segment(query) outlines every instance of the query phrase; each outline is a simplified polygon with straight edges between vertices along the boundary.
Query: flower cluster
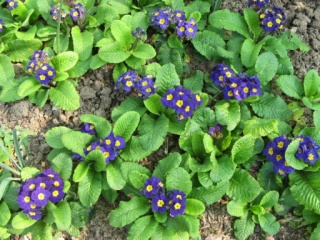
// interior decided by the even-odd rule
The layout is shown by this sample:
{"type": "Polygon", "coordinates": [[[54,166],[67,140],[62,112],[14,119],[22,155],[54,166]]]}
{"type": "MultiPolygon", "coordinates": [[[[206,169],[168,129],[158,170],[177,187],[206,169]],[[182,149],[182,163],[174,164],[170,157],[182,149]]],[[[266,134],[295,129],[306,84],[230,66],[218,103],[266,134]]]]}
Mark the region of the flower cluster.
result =
{"type": "Polygon", "coordinates": [[[13,0],[6,0],[6,1],[8,5],[7,6],[8,10],[10,10],[10,11],[16,8],[17,8],[18,4],[19,3],[13,0]]]}
{"type": "MultiPolygon", "coordinates": [[[[53,4],[51,5],[50,14],[51,18],[55,21],[58,22],[59,12],[59,6],[57,6],[53,4]]],[[[63,8],[61,11],[61,17],[60,21],[62,22],[66,19],[67,15],[64,10],[63,8]]]]}
{"type": "Polygon", "coordinates": [[[192,116],[193,112],[196,108],[202,104],[202,99],[201,99],[199,94],[194,94],[188,89],[186,89],[179,85],[180,86],[176,86],[173,88],[168,90],[161,99],[162,104],[167,108],[170,108],[174,110],[178,115],[178,120],[182,120],[191,116],[192,116]]]}
{"type": "Polygon", "coordinates": [[[47,84],[55,77],[56,73],[55,69],[51,66],[48,64],[49,58],[49,57],[48,53],[38,50],[39,51],[35,51],[30,61],[27,66],[27,71],[30,73],[35,73],[37,78],[41,84],[47,84]]]}
{"type": "Polygon", "coordinates": [[[299,147],[295,155],[296,158],[301,160],[312,165],[319,159],[319,156],[317,152],[320,148],[320,146],[316,144],[312,138],[308,136],[299,136],[295,138],[298,139],[299,139],[300,142],[299,147]]]}
{"type": "Polygon", "coordinates": [[[109,162],[114,160],[119,154],[119,150],[123,149],[124,148],[126,144],[124,139],[120,136],[114,136],[114,135],[113,131],[107,137],[101,140],[95,141],[93,142],[88,146],[84,148],[84,152],[86,155],[92,151],[95,150],[100,150],[103,154],[104,155],[106,164],[110,163],[109,162]]]}
{"type": "Polygon", "coordinates": [[[2,19],[0,19],[0,31],[1,33],[4,29],[4,23],[2,19]]]}
{"type": "Polygon", "coordinates": [[[145,38],[146,34],[146,33],[141,27],[137,27],[133,32],[132,30],[132,34],[136,39],[140,40],[144,38],[145,38]]]}
{"type": "Polygon", "coordinates": [[[75,22],[79,20],[81,21],[85,19],[86,10],[84,6],[80,3],[76,3],[78,4],[75,4],[73,8],[70,12],[70,17],[71,17],[74,22],[75,20],[75,22]]]}
{"type": "Polygon", "coordinates": [[[187,21],[186,18],[185,14],[183,11],[179,10],[172,11],[172,9],[170,8],[167,8],[163,9],[159,9],[151,15],[151,24],[157,28],[161,30],[164,30],[168,28],[170,24],[172,24],[176,30],[176,33],[180,39],[181,38],[190,39],[196,37],[197,30],[197,23],[192,17],[191,19],[187,21]]]}
{"type": "MultiPolygon", "coordinates": [[[[274,171],[282,175],[296,171],[288,164],[285,159],[285,152],[288,146],[291,142],[291,140],[285,136],[277,137],[267,144],[263,152],[263,153],[267,158],[270,161],[274,164],[274,171]]],[[[294,139],[299,139],[300,143],[297,151],[295,154],[296,158],[305,162],[312,165],[320,158],[317,152],[320,148],[320,146],[316,144],[312,138],[308,136],[299,136],[294,139]]]]}
{"type": "Polygon", "coordinates": [[[282,29],[283,27],[284,22],[286,18],[283,9],[282,9],[278,7],[274,7],[271,9],[266,9],[264,12],[260,13],[259,17],[261,26],[266,32],[274,32],[279,29],[282,29]]]}
{"type": "Polygon", "coordinates": [[[208,133],[210,135],[215,139],[218,139],[222,137],[223,136],[222,133],[222,125],[218,124],[217,124],[213,127],[209,128],[208,133]]]}
{"type": "Polygon", "coordinates": [[[150,75],[145,75],[147,76],[140,77],[136,71],[129,70],[120,76],[115,84],[116,88],[118,88],[122,87],[123,90],[127,92],[134,90],[137,92],[139,97],[147,98],[150,95],[155,93],[156,87],[154,83],[155,79],[154,77],[150,75]]]}
{"type": "Polygon", "coordinates": [[[81,127],[80,132],[86,133],[92,135],[96,135],[96,133],[95,126],[93,124],[89,123],[86,123],[81,127]]]}
{"type": "Polygon", "coordinates": [[[163,182],[158,177],[152,176],[151,178],[146,180],[142,192],[146,198],[150,199],[152,204],[152,211],[155,212],[164,213],[168,211],[170,217],[173,217],[184,214],[186,206],[186,197],[184,192],[178,190],[174,190],[166,192],[164,186],[163,182]]]}
{"type": "Polygon", "coordinates": [[[279,136],[274,139],[267,144],[263,152],[263,153],[267,158],[270,161],[274,164],[273,168],[275,172],[281,174],[279,175],[284,175],[295,171],[295,169],[290,166],[285,159],[285,152],[287,148],[291,141],[285,136],[279,136]]]}
{"type": "Polygon", "coordinates": [[[256,9],[262,8],[266,5],[270,4],[270,1],[268,0],[248,0],[248,7],[258,8],[256,9]]]}
{"type": "Polygon", "coordinates": [[[20,207],[24,210],[23,212],[28,215],[31,219],[38,220],[42,217],[42,211],[49,202],[56,203],[60,201],[64,197],[65,193],[63,191],[64,183],[59,174],[52,169],[48,169],[43,172],[39,174],[34,178],[30,178],[23,182],[19,190],[17,201],[20,207]]]}
{"type": "Polygon", "coordinates": [[[229,100],[230,98],[234,98],[239,101],[240,101],[251,96],[261,96],[261,86],[259,78],[256,76],[249,76],[244,73],[240,73],[237,76],[231,68],[224,64],[217,64],[214,68],[210,77],[213,81],[216,84],[223,88],[224,99],[229,100]]]}

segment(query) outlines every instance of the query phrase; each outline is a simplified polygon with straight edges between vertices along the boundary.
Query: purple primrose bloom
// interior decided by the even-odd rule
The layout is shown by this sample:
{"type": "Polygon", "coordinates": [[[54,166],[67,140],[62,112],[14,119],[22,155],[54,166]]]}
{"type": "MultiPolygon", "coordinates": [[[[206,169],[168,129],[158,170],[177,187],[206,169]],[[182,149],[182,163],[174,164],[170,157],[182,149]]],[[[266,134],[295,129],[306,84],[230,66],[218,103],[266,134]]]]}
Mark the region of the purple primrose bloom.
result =
{"type": "Polygon", "coordinates": [[[152,198],[156,195],[163,192],[164,190],[164,186],[162,182],[158,177],[152,176],[152,177],[146,180],[142,192],[146,197],[147,198],[152,198]]]}

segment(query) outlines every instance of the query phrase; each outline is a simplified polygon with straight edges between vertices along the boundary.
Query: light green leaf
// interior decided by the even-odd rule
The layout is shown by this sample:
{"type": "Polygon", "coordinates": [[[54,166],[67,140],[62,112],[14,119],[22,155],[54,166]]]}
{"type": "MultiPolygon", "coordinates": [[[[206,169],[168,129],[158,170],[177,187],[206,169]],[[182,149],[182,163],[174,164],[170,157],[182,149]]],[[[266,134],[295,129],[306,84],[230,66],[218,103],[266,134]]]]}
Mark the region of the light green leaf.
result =
{"type": "Polygon", "coordinates": [[[65,147],[73,152],[77,153],[83,156],[84,156],[84,153],[83,148],[85,147],[92,141],[93,137],[91,135],[77,131],[71,131],[67,133],[65,133],[62,137],[62,142],[65,147]]]}
{"type": "Polygon", "coordinates": [[[278,192],[273,190],[274,191],[270,191],[265,194],[260,201],[260,205],[265,208],[269,208],[275,206],[278,202],[279,198],[279,194],[278,192]]]}
{"type": "Polygon", "coordinates": [[[71,82],[67,81],[61,81],[63,82],[59,82],[56,88],[51,88],[49,95],[50,96],[50,100],[57,106],[64,110],[66,110],[70,111],[78,109],[80,106],[80,97],[75,87],[71,82]]]}
{"type": "Polygon", "coordinates": [[[64,231],[68,229],[70,229],[69,228],[71,224],[71,210],[69,204],[65,201],[61,201],[55,206],[57,207],[53,210],[53,214],[55,218],[55,222],[57,226],[58,230],[64,231]]]}
{"type": "Polygon", "coordinates": [[[167,43],[163,43],[159,49],[158,51],[157,58],[158,59],[160,64],[163,65],[170,63],[174,65],[177,73],[180,77],[183,73],[183,64],[182,57],[178,49],[170,48],[167,43]]]}
{"type": "Polygon", "coordinates": [[[262,214],[258,215],[258,217],[259,223],[262,229],[266,232],[272,235],[275,235],[280,229],[280,223],[277,221],[275,216],[270,213],[264,213],[266,214],[262,214]]]}
{"type": "Polygon", "coordinates": [[[320,78],[317,71],[313,69],[310,69],[305,76],[304,81],[304,90],[306,97],[310,97],[318,93],[318,90],[320,86],[320,78]]]}
{"type": "Polygon", "coordinates": [[[161,95],[165,93],[168,89],[172,88],[177,85],[180,85],[180,80],[175,70],[175,66],[173,64],[169,63],[170,64],[163,65],[156,75],[156,79],[155,83],[157,86],[157,93],[161,95]]]}
{"type": "MultiPolygon", "coordinates": [[[[151,174],[149,170],[141,165],[136,163],[128,162],[123,162],[120,167],[121,171],[121,173],[125,181],[128,182],[129,180],[129,173],[132,171],[136,171],[144,175],[146,175],[150,177],[151,174]]],[[[160,162],[159,163],[160,165],[160,162]]]]}
{"type": "Polygon", "coordinates": [[[246,171],[241,169],[236,169],[236,170],[233,176],[230,180],[229,188],[226,194],[235,200],[237,200],[241,202],[248,202],[252,201],[255,197],[257,197],[261,190],[259,183],[246,171]]]}
{"type": "Polygon", "coordinates": [[[65,51],[67,52],[63,52],[51,58],[50,62],[54,68],[57,72],[63,72],[68,70],[75,66],[78,61],[79,57],[77,53],[75,52],[69,51],[65,51]]]}
{"type": "Polygon", "coordinates": [[[145,107],[143,103],[143,100],[135,97],[130,97],[123,101],[118,107],[114,108],[111,114],[111,117],[113,121],[115,121],[122,115],[128,111],[133,111],[133,110],[139,113],[141,117],[144,114],[147,109],[145,107]]]}
{"type": "Polygon", "coordinates": [[[181,167],[176,167],[178,168],[173,169],[169,172],[168,173],[166,177],[166,189],[169,190],[174,190],[176,189],[182,191],[187,195],[189,194],[192,189],[192,183],[190,179],[190,177],[188,173],[185,169],[181,167]]]}
{"type": "Polygon", "coordinates": [[[119,136],[123,137],[125,141],[128,141],[136,129],[138,125],[140,120],[140,116],[137,112],[133,111],[130,111],[124,114],[115,122],[113,130],[115,136],[119,136]]]}
{"type": "Polygon", "coordinates": [[[244,127],[243,131],[244,135],[250,134],[255,138],[261,137],[264,136],[274,136],[278,134],[278,121],[274,119],[263,119],[255,117],[254,117],[250,120],[248,120],[244,122],[244,127]]]}
{"type": "Polygon", "coordinates": [[[185,213],[191,215],[197,216],[201,214],[205,211],[205,207],[203,203],[197,199],[187,198],[186,201],[186,206],[185,213]]]}
{"type": "Polygon", "coordinates": [[[73,42],[74,51],[79,55],[79,59],[80,61],[84,61],[90,58],[92,50],[93,44],[93,35],[91,32],[85,31],[81,32],[79,27],[78,26],[74,26],[71,31],[73,42]]]}
{"type": "Polygon", "coordinates": [[[51,240],[53,239],[52,235],[52,233],[53,235],[51,226],[42,221],[38,221],[32,228],[32,240],[42,240],[46,239],[47,240],[51,240]]]}
{"type": "Polygon", "coordinates": [[[144,104],[149,111],[154,114],[159,115],[166,110],[161,102],[161,96],[160,96],[157,94],[151,94],[145,101],[144,99],[144,104]]]}
{"type": "Polygon", "coordinates": [[[227,207],[227,211],[231,216],[240,217],[241,217],[248,213],[247,203],[245,202],[240,202],[232,200],[233,201],[228,202],[227,207]]]}
{"type": "Polygon", "coordinates": [[[108,63],[120,63],[124,61],[130,57],[131,53],[126,50],[122,43],[118,42],[113,42],[115,43],[110,43],[99,50],[98,55],[102,60],[108,63]]]}
{"type": "Polygon", "coordinates": [[[265,190],[279,190],[283,188],[283,184],[281,180],[278,176],[274,171],[273,168],[273,164],[270,162],[266,162],[261,168],[258,174],[258,180],[261,187],[265,190]]]}
{"type": "Polygon", "coordinates": [[[101,174],[98,172],[96,172],[91,169],[89,169],[89,170],[82,180],[79,183],[78,187],[78,191],[79,199],[82,204],[87,207],[94,205],[97,201],[100,195],[102,187],[101,186],[101,174]]]}
{"type": "Polygon", "coordinates": [[[59,153],[51,162],[52,168],[57,172],[60,174],[61,178],[65,181],[69,180],[70,177],[72,172],[72,159],[70,155],[71,154],[63,153],[59,153]]]}
{"type": "Polygon", "coordinates": [[[282,75],[278,77],[276,81],[277,84],[281,90],[281,91],[287,95],[296,99],[301,99],[304,91],[303,88],[303,87],[298,77],[294,75],[282,75]]]}
{"type": "Polygon", "coordinates": [[[228,132],[234,129],[240,121],[241,114],[240,113],[240,107],[238,103],[238,101],[234,100],[227,101],[225,100],[221,100],[215,104],[215,108],[216,118],[217,122],[223,125],[227,125],[228,132]]]}
{"type": "Polygon", "coordinates": [[[31,226],[37,222],[36,220],[32,220],[27,214],[24,214],[21,210],[12,220],[12,227],[16,229],[24,229],[31,226]]]}
{"type": "Polygon", "coordinates": [[[112,127],[108,120],[107,120],[103,117],[92,114],[85,114],[80,116],[80,120],[85,123],[89,123],[93,124],[98,135],[98,137],[102,139],[103,138],[107,137],[110,133],[112,129],[112,127]]]}
{"type": "Polygon", "coordinates": [[[16,40],[9,41],[7,50],[3,52],[5,54],[10,57],[11,61],[16,62],[21,62],[24,60],[29,60],[29,59],[35,51],[41,49],[42,45],[42,42],[38,39],[25,40],[19,39],[14,39],[16,40]]]}
{"type": "Polygon", "coordinates": [[[40,173],[40,170],[38,168],[32,167],[23,167],[21,170],[21,178],[24,182],[25,181],[29,178],[35,177],[36,175],[40,173]]]}
{"type": "Polygon", "coordinates": [[[25,97],[37,91],[41,86],[40,82],[37,79],[33,78],[31,79],[29,79],[22,82],[19,87],[17,92],[20,97],[25,97]]]}
{"type": "Polygon", "coordinates": [[[76,182],[80,182],[87,174],[89,170],[90,166],[88,163],[89,162],[82,162],[78,164],[74,171],[73,177],[73,181],[76,182]]]}
{"type": "Polygon", "coordinates": [[[108,164],[106,169],[107,175],[106,173],[107,179],[107,181],[111,188],[115,190],[120,190],[124,187],[126,183],[122,176],[120,169],[116,166],[113,166],[113,164],[108,164]]]}
{"type": "Polygon", "coordinates": [[[259,100],[251,104],[253,110],[258,116],[263,117],[267,119],[276,119],[280,120],[285,121],[291,118],[292,114],[292,112],[288,107],[286,103],[281,97],[270,94],[266,92],[263,95],[259,100]]]}
{"type": "Polygon", "coordinates": [[[226,9],[222,10],[219,10],[212,13],[209,17],[209,21],[212,26],[218,28],[223,28],[227,30],[234,31],[242,35],[246,38],[250,38],[250,34],[247,23],[246,22],[243,16],[242,17],[240,13],[233,13],[226,9]]]}
{"type": "Polygon", "coordinates": [[[164,180],[170,170],[177,168],[180,164],[182,160],[180,153],[174,152],[172,153],[171,153],[166,157],[162,159],[158,162],[158,164],[153,173],[153,175],[158,177],[159,178],[164,180]]]}
{"type": "Polygon", "coordinates": [[[296,158],[295,155],[297,152],[299,147],[300,141],[299,139],[295,139],[297,140],[293,140],[288,146],[285,152],[285,158],[288,164],[292,167],[298,170],[301,170],[308,166],[305,162],[296,158]]]}
{"type": "Polygon", "coordinates": [[[272,80],[275,75],[277,71],[278,65],[278,60],[276,56],[272,53],[270,52],[265,52],[260,55],[259,56],[255,64],[255,71],[257,72],[257,76],[259,77],[262,86],[266,85],[270,80],[272,80]]]}
{"type": "Polygon", "coordinates": [[[114,20],[111,24],[111,32],[114,37],[118,42],[123,44],[127,47],[134,42],[135,39],[132,34],[131,31],[130,27],[127,26],[123,21],[119,20],[114,20]]]}
{"type": "Polygon", "coordinates": [[[252,39],[246,39],[243,44],[241,50],[241,60],[242,62],[247,68],[252,67],[255,63],[257,59],[261,49],[263,45],[263,42],[260,42],[257,44],[256,45],[252,39]]]}
{"type": "Polygon", "coordinates": [[[255,139],[251,136],[253,135],[245,135],[237,140],[234,144],[231,151],[232,156],[232,160],[237,164],[240,164],[245,162],[249,160],[254,154],[253,149],[254,151],[254,147],[255,139]]]}
{"type": "Polygon", "coordinates": [[[109,216],[109,220],[111,225],[114,227],[122,227],[127,225],[133,222],[138,218],[147,212],[148,212],[151,206],[147,199],[144,197],[133,197],[132,199],[127,202],[122,201],[117,209],[112,210],[109,216]]]}
{"type": "Polygon", "coordinates": [[[192,76],[183,80],[183,85],[184,87],[189,89],[194,93],[196,93],[201,92],[204,84],[204,74],[202,71],[196,70],[192,76]]]}
{"type": "Polygon", "coordinates": [[[130,183],[133,184],[131,185],[137,189],[142,189],[146,180],[149,179],[149,176],[145,174],[141,173],[140,172],[136,170],[131,170],[128,175],[130,183]]]}
{"type": "Polygon", "coordinates": [[[244,12],[244,17],[248,25],[250,30],[254,36],[254,40],[256,41],[260,35],[262,31],[262,27],[261,29],[260,24],[258,13],[258,12],[251,8],[246,8],[242,11],[244,12]]]}
{"type": "Polygon", "coordinates": [[[3,54],[0,54],[0,77],[1,75],[0,81],[0,85],[2,86],[8,83],[8,81],[9,81],[13,80],[15,75],[13,66],[9,57],[3,54]]]}
{"type": "Polygon", "coordinates": [[[150,216],[145,216],[141,218],[140,218],[136,221],[134,223],[131,227],[128,234],[128,240],[146,240],[150,239],[150,238],[156,230],[157,226],[158,226],[158,222],[150,216]]]}
{"type": "Polygon", "coordinates": [[[232,159],[232,158],[227,155],[223,155],[218,159],[216,159],[215,154],[215,152],[212,152],[210,156],[210,159],[212,163],[212,169],[210,173],[210,177],[214,183],[215,181],[216,183],[224,180],[228,180],[233,176],[235,169],[236,166],[232,159]]]}
{"type": "Polygon", "coordinates": [[[235,235],[237,239],[242,240],[246,240],[249,236],[253,234],[254,232],[255,223],[253,222],[251,214],[246,214],[246,215],[241,217],[241,218],[236,220],[234,224],[235,235]]]}
{"type": "Polygon", "coordinates": [[[0,226],[5,226],[9,221],[11,217],[11,213],[9,208],[7,204],[5,202],[1,202],[0,205],[0,226]]]}
{"type": "Polygon", "coordinates": [[[71,129],[63,126],[58,126],[60,127],[55,127],[46,132],[45,137],[45,139],[48,145],[53,148],[59,149],[64,148],[64,146],[62,140],[62,136],[67,133],[72,131],[71,129]]]}
{"type": "Polygon", "coordinates": [[[132,55],[138,58],[145,59],[150,59],[155,57],[156,55],[156,53],[153,47],[149,44],[140,44],[133,50],[132,55]]]}

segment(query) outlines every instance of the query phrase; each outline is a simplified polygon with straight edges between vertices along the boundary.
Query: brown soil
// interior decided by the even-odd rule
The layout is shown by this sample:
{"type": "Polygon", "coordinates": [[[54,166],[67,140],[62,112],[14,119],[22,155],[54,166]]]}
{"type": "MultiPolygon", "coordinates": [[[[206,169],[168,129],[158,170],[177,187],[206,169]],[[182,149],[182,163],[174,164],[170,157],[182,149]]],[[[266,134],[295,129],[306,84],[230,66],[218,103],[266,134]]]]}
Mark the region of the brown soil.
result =
{"type": "MultiPolygon", "coordinates": [[[[62,110],[48,103],[41,109],[25,100],[12,103],[0,103],[0,124],[12,128],[17,125],[33,131],[36,135],[31,138],[29,149],[30,153],[29,164],[35,165],[41,165],[44,169],[48,163],[46,156],[49,152],[50,148],[45,142],[44,135],[50,129],[57,126],[66,126],[71,128],[78,129],[80,124],[79,116],[88,113],[95,114],[110,119],[110,114],[113,108],[117,106],[126,98],[126,94],[120,94],[114,91],[114,84],[111,74],[111,70],[112,66],[105,66],[95,71],[90,71],[84,76],[79,79],[78,91],[80,92],[81,100],[81,106],[77,111],[71,112],[62,110]]],[[[320,57],[319,53],[320,49],[320,2],[316,0],[274,0],[275,4],[285,9],[285,13],[287,17],[286,28],[296,33],[310,46],[311,50],[307,53],[296,51],[290,52],[296,74],[301,80],[309,69],[315,69],[319,72],[320,62],[320,57]]],[[[202,239],[211,240],[222,240],[235,239],[232,228],[234,219],[227,214],[226,209],[226,204],[223,200],[212,205],[208,206],[206,211],[201,217],[201,233],[202,239]]],[[[89,222],[88,229],[83,231],[83,239],[94,239],[98,240],[107,239],[126,239],[126,229],[115,229],[108,224],[108,213],[116,206],[103,200],[99,200],[95,217],[89,222]]],[[[308,239],[308,234],[304,228],[295,229],[291,228],[286,223],[282,225],[281,230],[276,236],[268,236],[264,235],[260,228],[256,227],[254,236],[248,239],[308,239]]],[[[221,8],[227,8],[233,11],[241,11],[246,5],[247,0],[224,0],[221,8]]],[[[20,67],[16,66],[17,73],[20,67]]],[[[158,156],[163,156],[163,153],[159,153],[158,156]]],[[[192,66],[192,70],[196,66],[192,66]]]]}

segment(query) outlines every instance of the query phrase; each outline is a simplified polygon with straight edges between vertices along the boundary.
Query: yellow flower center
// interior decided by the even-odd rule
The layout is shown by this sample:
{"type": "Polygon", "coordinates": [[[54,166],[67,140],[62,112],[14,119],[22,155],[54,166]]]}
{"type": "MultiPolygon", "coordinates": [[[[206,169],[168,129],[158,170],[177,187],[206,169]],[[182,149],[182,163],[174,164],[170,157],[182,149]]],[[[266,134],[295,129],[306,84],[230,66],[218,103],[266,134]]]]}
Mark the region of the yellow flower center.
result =
{"type": "Polygon", "coordinates": [[[176,104],[178,107],[182,107],[183,104],[183,100],[178,100],[176,104]]]}
{"type": "Polygon", "coordinates": [[[268,28],[269,27],[272,27],[273,25],[273,23],[271,21],[267,23],[268,28]]]}
{"type": "Polygon", "coordinates": [[[42,80],[42,81],[46,79],[46,76],[42,74],[41,76],[40,74],[40,80],[42,80]]]}
{"type": "Polygon", "coordinates": [[[61,186],[60,185],[59,181],[55,181],[54,184],[54,186],[59,187],[57,186],[61,186]]]}
{"type": "Polygon", "coordinates": [[[52,194],[55,198],[56,197],[59,195],[59,191],[57,190],[56,190],[52,192],[52,194]]]}
{"type": "Polygon", "coordinates": [[[314,160],[314,156],[311,152],[308,156],[308,160],[310,161],[314,160]]]}
{"type": "Polygon", "coordinates": [[[282,159],[282,156],[278,154],[277,156],[276,154],[276,160],[279,161],[282,159]]]}
{"type": "Polygon", "coordinates": [[[177,210],[181,208],[181,204],[177,203],[174,205],[175,210],[176,209],[177,210]]]}
{"type": "Polygon", "coordinates": [[[164,203],[164,201],[162,200],[158,200],[157,205],[159,207],[163,207],[164,203]]]}
{"type": "Polygon", "coordinates": [[[164,24],[165,22],[165,20],[164,19],[160,19],[159,22],[160,24],[164,24]]]}
{"type": "Polygon", "coordinates": [[[272,147],[271,146],[268,150],[268,154],[271,155],[273,155],[274,152],[272,147]]]}
{"type": "Polygon", "coordinates": [[[153,188],[152,185],[148,185],[146,188],[147,191],[150,192],[154,189],[153,188]]]}
{"type": "Polygon", "coordinates": [[[172,94],[168,94],[170,95],[167,95],[166,100],[170,101],[171,100],[173,99],[173,95],[172,94]]]}
{"type": "Polygon", "coordinates": [[[249,88],[247,87],[246,87],[242,90],[246,93],[250,92],[249,91],[249,88]]]}
{"type": "Polygon", "coordinates": [[[133,81],[127,81],[126,84],[126,86],[131,87],[133,85],[132,82],[133,81]]]}
{"type": "Polygon", "coordinates": [[[142,86],[147,86],[148,84],[148,82],[147,81],[143,81],[142,84],[142,86]]]}
{"type": "Polygon", "coordinates": [[[30,197],[29,196],[25,196],[24,198],[24,202],[29,203],[30,201],[30,197]]]}
{"type": "Polygon", "coordinates": [[[46,196],[42,193],[41,192],[38,196],[39,201],[40,200],[43,200],[45,197],[46,196]]]}
{"type": "Polygon", "coordinates": [[[278,141],[277,147],[279,148],[283,148],[284,144],[284,142],[280,141],[279,143],[278,141]]]}

